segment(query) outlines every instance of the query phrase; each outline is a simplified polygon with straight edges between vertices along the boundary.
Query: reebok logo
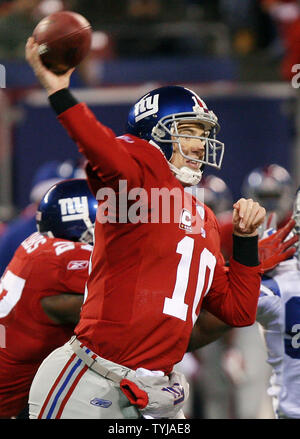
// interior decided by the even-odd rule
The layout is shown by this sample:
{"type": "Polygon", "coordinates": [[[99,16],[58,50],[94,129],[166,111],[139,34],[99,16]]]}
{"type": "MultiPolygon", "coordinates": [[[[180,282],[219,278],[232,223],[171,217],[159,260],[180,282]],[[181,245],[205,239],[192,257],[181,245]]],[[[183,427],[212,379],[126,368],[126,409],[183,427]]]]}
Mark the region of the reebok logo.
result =
{"type": "Polygon", "coordinates": [[[88,267],[89,263],[89,261],[85,260],[80,260],[76,261],[74,260],[69,262],[67,268],[69,270],[82,270],[88,267]]]}
{"type": "Polygon", "coordinates": [[[111,406],[112,404],[112,402],[108,400],[97,398],[95,398],[91,400],[90,403],[91,404],[98,407],[107,408],[111,406]]]}

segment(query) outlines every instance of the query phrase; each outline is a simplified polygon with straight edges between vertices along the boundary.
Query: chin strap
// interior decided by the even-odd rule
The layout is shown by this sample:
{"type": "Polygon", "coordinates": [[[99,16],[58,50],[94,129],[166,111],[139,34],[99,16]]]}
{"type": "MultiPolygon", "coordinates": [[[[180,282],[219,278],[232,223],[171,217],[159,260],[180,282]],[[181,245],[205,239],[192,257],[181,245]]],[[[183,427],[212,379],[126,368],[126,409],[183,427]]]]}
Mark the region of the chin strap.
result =
{"type": "Polygon", "coordinates": [[[171,170],[175,175],[175,176],[181,183],[186,184],[191,186],[195,185],[199,183],[202,177],[202,171],[195,171],[187,167],[183,167],[179,169],[169,162],[168,163],[171,170]]]}
{"type": "Polygon", "coordinates": [[[157,143],[150,139],[149,143],[156,147],[162,154],[165,159],[168,163],[169,166],[171,170],[175,175],[175,176],[181,183],[186,184],[190,186],[193,186],[199,183],[202,177],[203,171],[194,171],[191,169],[187,167],[183,167],[179,169],[172,164],[168,161],[167,160],[165,155],[157,143]]]}

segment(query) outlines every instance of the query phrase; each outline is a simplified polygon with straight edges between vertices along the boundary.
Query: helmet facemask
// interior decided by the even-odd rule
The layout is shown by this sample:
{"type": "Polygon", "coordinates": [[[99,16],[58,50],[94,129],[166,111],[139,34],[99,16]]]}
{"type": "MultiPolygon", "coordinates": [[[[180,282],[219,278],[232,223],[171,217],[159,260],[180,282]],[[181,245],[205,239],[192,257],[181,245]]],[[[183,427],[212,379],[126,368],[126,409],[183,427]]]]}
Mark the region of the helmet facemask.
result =
{"type": "Polygon", "coordinates": [[[84,231],[79,239],[79,241],[90,245],[94,245],[94,225],[90,219],[89,217],[85,218],[83,220],[86,226],[86,230],[84,231]]]}
{"type": "Polygon", "coordinates": [[[184,183],[191,185],[197,184],[201,179],[204,165],[211,166],[220,170],[224,153],[224,144],[216,139],[216,135],[219,129],[216,116],[210,111],[206,113],[202,110],[201,115],[193,113],[179,113],[166,116],[160,119],[152,131],[152,137],[159,145],[163,150],[163,144],[172,144],[176,143],[178,146],[178,150],[185,159],[201,163],[201,169],[199,171],[193,170],[188,167],[177,168],[169,162],[170,167],[178,179],[184,183]],[[205,153],[203,158],[199,159],[189,156],[184,153],[180,142],[181,138],[186,138],[197,139],[204,143],[204,147],[205,153]],[[180,134],[178,130],[179,125],[185,123],[196,123],[203,126],[206,135],[201,136],[197,136],[185,134],[180,134]]]}

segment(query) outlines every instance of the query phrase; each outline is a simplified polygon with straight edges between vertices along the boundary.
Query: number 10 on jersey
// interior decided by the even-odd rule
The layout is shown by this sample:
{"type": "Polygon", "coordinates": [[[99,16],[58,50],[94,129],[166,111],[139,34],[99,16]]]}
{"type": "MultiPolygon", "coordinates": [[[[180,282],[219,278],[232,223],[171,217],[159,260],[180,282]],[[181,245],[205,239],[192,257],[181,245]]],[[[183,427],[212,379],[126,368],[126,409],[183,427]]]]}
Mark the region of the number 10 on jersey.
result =
{"type": "MultiPolygon", "coordinates": [[[[176,251],[177,253],[182,255],[178,265],[175,286],[171,298],[165,298],[163,312],[165,314],[176,317],[182,320],[186,321],[188,306],[185,302],[185,296],[188,285],[190,273],[190,268],[192,260],[194,247],[194,239],[188,236],[186,236],[178,243],[176,251]]],[[[216,262],[216,258],[208,249],[204,248],[200,256],[197,284],[193,304],[192,314],[193,324],[194,325],[197,319],[196,310],[202,296],[206,278],[207,268],[209,269],[209,277],[204,294],[205,297],[211,285],[213,278],[216,262]]]]}

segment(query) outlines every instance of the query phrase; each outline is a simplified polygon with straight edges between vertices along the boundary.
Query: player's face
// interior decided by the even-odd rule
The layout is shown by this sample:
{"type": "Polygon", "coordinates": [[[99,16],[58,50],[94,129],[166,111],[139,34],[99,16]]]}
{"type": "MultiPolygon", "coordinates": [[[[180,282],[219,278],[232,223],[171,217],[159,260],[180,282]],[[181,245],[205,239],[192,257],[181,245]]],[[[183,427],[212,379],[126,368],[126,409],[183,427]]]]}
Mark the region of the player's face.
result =
{"type": "MultiPolygon", "coordinates": [[[[200,159],[204,159],[205,153],[205,140],[198,139],[186,137],[180,137],[180,143],[184,154],[193,158],[200,159]]],[[[169,162],[179,169],[185,166],[193,170],[200,171],[201,163],[191,160],[186,159],[180,152],[177,143],[173,143],[173,154],[169,162]]],[[[205,132],[201,124],[193,123],[182,123],[178,125],[178,133],[182,135],[186,134],[189,136],[200,136],[205,137],[205,132]]]]}

